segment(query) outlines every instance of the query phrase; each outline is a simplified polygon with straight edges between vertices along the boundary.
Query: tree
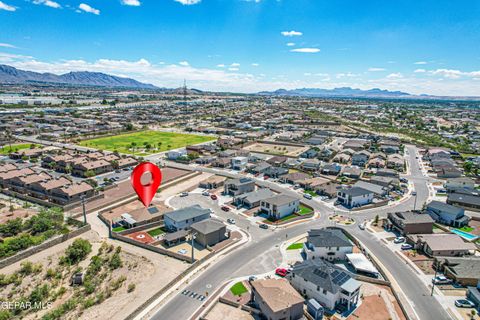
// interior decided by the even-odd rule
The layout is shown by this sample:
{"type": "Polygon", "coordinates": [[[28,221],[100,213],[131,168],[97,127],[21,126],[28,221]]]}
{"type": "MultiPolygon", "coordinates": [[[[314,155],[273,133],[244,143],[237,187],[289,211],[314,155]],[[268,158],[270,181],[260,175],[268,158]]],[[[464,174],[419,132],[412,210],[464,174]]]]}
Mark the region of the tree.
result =
{"type": "Polygon", "coordinates": [[[88,178],[92,177],[96,175],[94,171],[92,170],[87,170],[84,175],[84,176],[88,178]]]}
{"type": "Polygon", "coordinates": [[[128,131],[130,131],[134,130],[134,127],[132,123],[128,123],[125,125],[125,129],[128,131]]]}
{"type": "Polygon", "coordinates": [[[0,225],[0,233],[5,237],[15,236],[16,235],[22,231],[23,224],[21,218],[15,218],[17,219],[10,220],[5,223],[6,224],[0,225]]]}
{"type": "Polygon", "coordinates": [[[81,261],[85,259],[92,250],[92,246],[90,242],[87,240],[79,238],[80,239],[77,239],[66,249],[65,254],[64,261],[69,264],[71,265],[76,264],[81,261]]]}
{"type": "Polygon", "coordinates": [[[376,215],[374,219],[374,225],[378,225],[379,219],[379,215],[376,215]]]}

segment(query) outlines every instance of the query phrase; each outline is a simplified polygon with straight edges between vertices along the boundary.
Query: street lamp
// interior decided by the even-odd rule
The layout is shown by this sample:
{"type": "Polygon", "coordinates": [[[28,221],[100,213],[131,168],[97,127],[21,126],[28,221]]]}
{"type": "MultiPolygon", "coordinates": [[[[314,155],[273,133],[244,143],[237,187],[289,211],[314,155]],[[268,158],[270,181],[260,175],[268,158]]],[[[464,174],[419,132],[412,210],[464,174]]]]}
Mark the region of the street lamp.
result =
{"type": "Polygon", "coordinates": [[[191,236],[191,259],[193,264],[195,260],[194,259],[194,240],[197,234],[198,233],[192,233],[191,236]]]}

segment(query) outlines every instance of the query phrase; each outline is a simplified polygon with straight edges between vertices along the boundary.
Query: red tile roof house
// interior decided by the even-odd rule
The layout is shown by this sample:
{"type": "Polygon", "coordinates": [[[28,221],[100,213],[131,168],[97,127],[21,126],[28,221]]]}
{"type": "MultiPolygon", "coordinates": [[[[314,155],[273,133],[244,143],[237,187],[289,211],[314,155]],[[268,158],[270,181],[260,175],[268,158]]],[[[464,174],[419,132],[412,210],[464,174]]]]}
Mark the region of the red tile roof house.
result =
{"type": "Polygon", "coordinates": [[[92,171],[96,175],[97,175],[108,172],[113,171],[113,167],[112,164],[105,160],[97,160],[95,161],[83,162],[79,164],[74,165],[73,168],[72,174],[77,176],[86,177],[88,171],[92,171]]]}
{"type": "Polygon", "coordinates": [[[68,185],[63,187],[52,189],[50,196],[50,200],[55,203],[62,205],[65,205],[80,201],[82,196],[86,198],[90,197],[94,195],[94,189],[88,184],[84,182],[80,182],[82,183],[68,185]]]}
{"type": "Polygon", "coordinates": [[[45,181],[51,179],[50,175],[44,172],[39,172],[41,173],[36,173],[28,175],[20,176],[15,177],[9,180],[7,187],[13,191],[23,194],[27,194],[31,184],[37,182],[45,181]]]}
{"type": "Polygon", "coordinates": [[[32,174],[35,172],[29,168],[25,168],[23,169],[19,169],[6,172],[0,173],[0,185],[4,188],[6,188],[9,183],[10,180],[16,177],[32,174]]]}
{"type": "Polygon", "coordinates": [[[62,177],[50,179],[45,181],[37,182],[31,184],[29,190],[29,195],[43,200],[47,200],[50,196],[53,189],[60,188],[71,184],[71,181],[65,177],[62,177]]]}

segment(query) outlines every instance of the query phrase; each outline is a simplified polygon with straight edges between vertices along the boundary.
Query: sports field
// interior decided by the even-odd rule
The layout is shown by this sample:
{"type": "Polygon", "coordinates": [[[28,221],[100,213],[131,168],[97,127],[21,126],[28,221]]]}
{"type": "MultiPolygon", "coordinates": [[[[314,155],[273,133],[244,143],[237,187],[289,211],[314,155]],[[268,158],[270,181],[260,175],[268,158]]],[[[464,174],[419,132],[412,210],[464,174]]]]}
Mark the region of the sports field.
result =
{"type": "Polygon", "coordinates": [[[215,140],[215,137],[189,134],[185,134],[170,132],[165,132],[149,130],[138,132],[81,141],[79,145],[103,150],[116,151],[123,153],[133,154],[140,156],[152,154],[179,148],[187,146],[215,140]]]}
{"type": "MultiPolygon", "coordinates": [[[[10,145],[5,145],[7,146],[0,147],[0,154],[2,155],[6,155],[10,153],[22,150],[31,148],[32,144],[12,144],[10,149],[10,145]]],[[[38,145],[33,144],[35,148],[38,145]]]]}

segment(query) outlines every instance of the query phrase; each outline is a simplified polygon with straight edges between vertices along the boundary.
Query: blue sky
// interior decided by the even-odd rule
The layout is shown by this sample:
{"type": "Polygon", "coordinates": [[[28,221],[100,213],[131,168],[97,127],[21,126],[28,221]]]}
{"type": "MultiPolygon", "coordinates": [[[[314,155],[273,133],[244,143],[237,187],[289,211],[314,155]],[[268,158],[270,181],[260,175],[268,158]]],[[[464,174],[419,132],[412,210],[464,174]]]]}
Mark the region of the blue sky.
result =
{"type": "Polygon", "coordinates": [[[480,95],[480,1],[427,1],[253,0],[0,0],[0,62],[29,70],[58,73],[80,70],[99,71],[124,76],[128,76],[160,86],[179,87],[185,78],[190,86],[202,89],[248,92],[281,88],[313,87],[326,88],[349,86],[365,89],[376,87],[393,90],[442,95],[480,95]]]}

